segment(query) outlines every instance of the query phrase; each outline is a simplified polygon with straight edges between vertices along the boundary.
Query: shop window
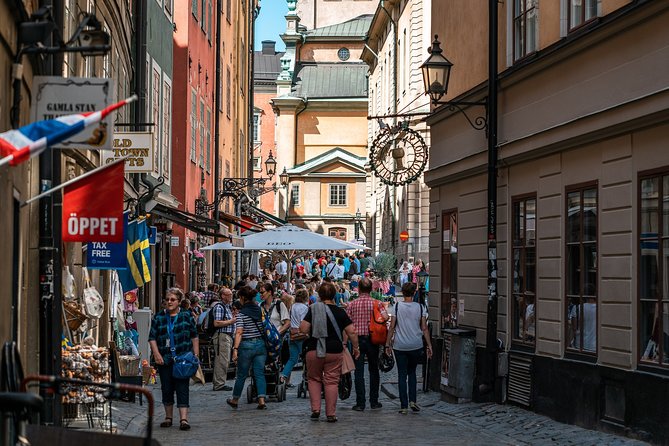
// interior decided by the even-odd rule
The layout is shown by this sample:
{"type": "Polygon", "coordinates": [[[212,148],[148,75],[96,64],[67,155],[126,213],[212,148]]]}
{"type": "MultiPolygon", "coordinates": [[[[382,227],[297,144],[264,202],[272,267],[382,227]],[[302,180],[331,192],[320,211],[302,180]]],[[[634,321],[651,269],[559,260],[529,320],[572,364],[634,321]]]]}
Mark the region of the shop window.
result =
{"type": "Polygon", "coordinates": [[[567,190],[566,201],[566,250],[565,257],[566,285],[566,344],[568,350],[581,353],[596,354],[597,348],[597,306],[598,254],[597,231],[597,185],[590,185],[582,188],[567,190]]]}
{"type": "Polygon", "coordinates": [[[512,207],[513,211],[512,230],[512,297],[512,325],[513,341],[534,346],[536,334],[536,208],[537,200],[534,196],[514,200],[512,207]]]}
{"type": "Polygon", "coordinates": [[[640,357],[641,361],[665,366],[669,365],[669,269],[669,259],[665,260],[669,253],[669,173],[641,177],[639,189],[640,196],[639,241],[638,281],[639,285],[639,326],[640,357]]]}
{"type": "Polygon", "coordinates": [[[457,285],[458,274],[457,270],[458,250],[458,232],[457,211],[450,211],[442,213],[442,234],[441,273],[441,312],[442,328],[457,327],[458,314],[457,285]]]}

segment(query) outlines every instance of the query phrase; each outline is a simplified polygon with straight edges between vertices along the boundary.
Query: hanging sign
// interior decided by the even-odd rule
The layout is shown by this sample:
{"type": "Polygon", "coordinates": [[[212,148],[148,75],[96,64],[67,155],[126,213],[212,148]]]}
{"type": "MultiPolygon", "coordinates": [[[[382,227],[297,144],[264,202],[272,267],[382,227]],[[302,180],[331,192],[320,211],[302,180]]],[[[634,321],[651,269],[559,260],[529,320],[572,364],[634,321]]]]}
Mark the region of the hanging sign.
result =
{"type": "Polygon", "coordinates": [[[126,172],[143,173],[153,172],[154,152],[152,132],[115,132],[111,150],[101,151],[102,160],[101,164],[108,164],[123,157],[127,157],[125,162],[126,172]]]}
{"type": "MultiPolygon", "coordinates": [[[[65,115],[80,114],[100,111],[114,103],[114,92],[112,80],[107,78],[84,78],[52,76],[35,76],[33,80],[33,90],[35,98],[32,114],[33,121],[49,120],[65,115]]],[[[115,116],[113,112],[97,124],[89,127],[68,139],[54,146],[58,148],[105,150],[112,148],[112,125],[115,116]]]]}
{"type": "MultiPolygon", "coordinates": [[[[127,269],[127,242],[124,240],[118,243],[104,242],[87,242],[86,261],[88,269],[109,269],[122,270],[127,269]]],[[[123,214],[123,231],[125,235],[128,222],[129,212],[123,214]]]]}
{"type": "Polygon", "coordinates": [[[62,240],[66,242],[124,242],[123,224],[124,170],[124,163],[119,162],[86,177],[64,188],[62,208],[62,240]]]}

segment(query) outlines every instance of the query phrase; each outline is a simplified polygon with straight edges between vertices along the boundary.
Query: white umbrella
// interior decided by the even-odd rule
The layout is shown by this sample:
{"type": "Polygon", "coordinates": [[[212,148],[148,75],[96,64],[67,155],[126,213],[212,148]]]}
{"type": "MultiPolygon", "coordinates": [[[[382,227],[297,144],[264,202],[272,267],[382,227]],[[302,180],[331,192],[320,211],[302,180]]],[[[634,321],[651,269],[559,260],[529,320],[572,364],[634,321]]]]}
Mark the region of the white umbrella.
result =
{"type": "Polygon", "coordinates": [[[242,237],[243,243],[243,247],[237,247],[229,242],[220,242],[200,249],[207,250],[249,250],[256,251],[260,250],[281,251],[327,250],[365,250],[370,249],[364,246],[316,233],[309,230],[292,225],[285,225],[242,237]]]}

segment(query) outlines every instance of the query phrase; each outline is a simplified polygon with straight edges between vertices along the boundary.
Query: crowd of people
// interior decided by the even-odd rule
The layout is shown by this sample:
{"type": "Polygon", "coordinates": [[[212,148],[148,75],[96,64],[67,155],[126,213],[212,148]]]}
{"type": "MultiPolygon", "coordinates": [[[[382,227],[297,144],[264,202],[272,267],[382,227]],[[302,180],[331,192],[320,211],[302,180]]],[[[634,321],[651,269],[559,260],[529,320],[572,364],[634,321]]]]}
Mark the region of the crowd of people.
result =
{"type": "Polygon", "coordinates": [[[401,413],[420,410],[416,398],[416,366],[424,352],[431,357],[430,339],[426,323],[427,307],[415,300],[417,273],[426,268],[420,259],[414,264],[402,261],[398,270],[398,277],[404,299],[398,302],[375,299],[372,294],[377,283],[374,276],[374,259],[362,253],[323,253],[313,253],[289,263],[284,259],[268,262],[261,276],[245,274],[232,288],[211,283],[204,292],[191,292],[186,295],[176,287],[167,290],[163,310],[154,317],[149,338],[152,352],[160,377],[165,418],[160,427],[172,427],[175,392],[181,430],[191,429],[188,420],[188,380],[174,378],[170,371],[175,357],[187,351],[199,356],[198,330],[207,318],[213,319],[209,341],[215,352],[212,385],[213,391],[233,391],[226,403],[237,410],[246,380],[252,374],[257,397],[257,410],[266,410],[267,387],[265,368],[268,359],[267,338],[262,322],[267,318],[284,343],[284,353],[281,358],[280,382],[292,389],[291,373],[300,360],[305,360],[307,385],[311,406],[311,419],[320,420],[322,399],[324,395],[326,420],[335,423],[339,381],[345,354],[352,356],[354,365],[355,411],[381,409],[380,392],[379,356],[395,356],[398,368],[401,413]],[[370,331],[370,319],[378,314],[389,328],[385,342],[373,341],[370,331]],[[227,382],[228,370],[232,361],[236,366],[236,378],[232,386],[227,382]],[[369,372],[369,384],[365,383],[365,361],[369,372]]]}

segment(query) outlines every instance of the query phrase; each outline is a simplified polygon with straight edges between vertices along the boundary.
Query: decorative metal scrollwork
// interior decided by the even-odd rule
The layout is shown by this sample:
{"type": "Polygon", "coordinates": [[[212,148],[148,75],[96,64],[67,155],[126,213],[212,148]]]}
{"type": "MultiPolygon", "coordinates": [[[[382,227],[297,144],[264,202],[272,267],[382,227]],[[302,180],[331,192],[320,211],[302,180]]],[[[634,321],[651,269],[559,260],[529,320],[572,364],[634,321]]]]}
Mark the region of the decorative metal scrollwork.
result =
{"type": "Polygon", "coordinates": [[[418,178],[426,167],[428,159],[428,148],[422,136],[416,131],[404,124],[400,124],[395,126],[382,128],[370,147],[370,164],[375,174],[383,183],[396,186],[410,184],[418,178]]]}

